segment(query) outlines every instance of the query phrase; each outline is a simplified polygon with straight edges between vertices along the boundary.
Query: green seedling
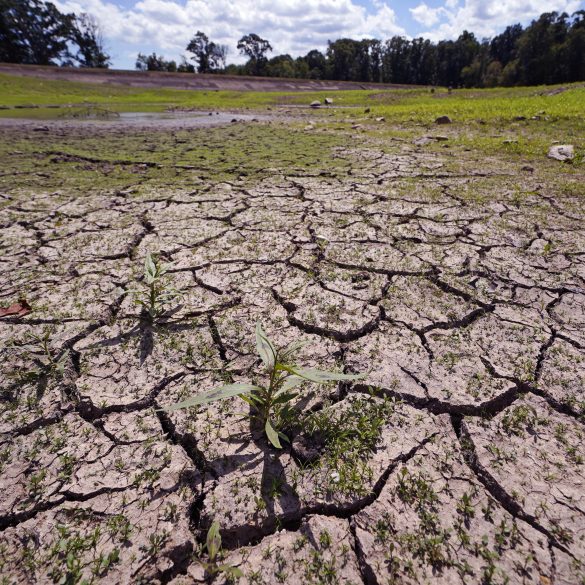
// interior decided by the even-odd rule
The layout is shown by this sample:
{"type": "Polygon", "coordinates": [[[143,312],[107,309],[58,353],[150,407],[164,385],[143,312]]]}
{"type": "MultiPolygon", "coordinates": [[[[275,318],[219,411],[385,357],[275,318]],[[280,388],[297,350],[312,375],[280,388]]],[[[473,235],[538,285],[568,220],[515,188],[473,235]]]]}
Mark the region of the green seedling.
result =
{"type": "Polygon", "coordinates": [[[167,276],[169,265],[161,263],[159,258],[148,252],[146,255],[144,269],[144,283],[147,289],[131,289],[126,292],[134,296],[134,302],[141,307],[151,321],[153,321],[163,313],[164,304],[165,305],[180,295],[179,291],[172,287],[169,282],[167,276]]]}
{"type": "Polygon", "coordinates": [[[40,335],[35,333],[27,332],[23,343],[13,343],[12,347],[22,355],[32,362],[32,367],[19,372],[19,376],[22,381],[37,382],[41,379],[58,379],[63,376],[65,368],[69,355],[69,351],[67,350],[60,352],[53,348],[51,339],[53,332],[52,327],[45,327],[40,335]]]}
{"type": "Polygon", "coordinates": [[[294,364],[294,356],[306,343],[295,341],[283,348],[277,349],[258,323],[256,327],[256,343],[258,353],[265,367],[268,382],[264,386],[244,383],[229,384],[172,405],[164,410],[172,411],[206,404],[231,397],[238,396],[251,405],[253,412],[251,416],[259,420],[264,427],[267,438],[275,448],[282,448],[281,439],[288,441],[288,437],[280,430],[293,415],[292,403],[299,394],[293,390],[308,381],[319,385],[335,381],[345,381],[361,379],[364,375],[353,375],[299,367],[294,364]]]}
{"type": "Polygon", "coordinates": [[[235,579],[242,577],[243,573],[239,568],[226,564],[218,564],[222,554],[221,544],[222,543],[219,524],[216,520],[208,530],[205,547],[207,552],[208,562],[200,561],[206,572],[207,577],[212,580],[220,573],[224,573],[228,578],[235,579]]]}

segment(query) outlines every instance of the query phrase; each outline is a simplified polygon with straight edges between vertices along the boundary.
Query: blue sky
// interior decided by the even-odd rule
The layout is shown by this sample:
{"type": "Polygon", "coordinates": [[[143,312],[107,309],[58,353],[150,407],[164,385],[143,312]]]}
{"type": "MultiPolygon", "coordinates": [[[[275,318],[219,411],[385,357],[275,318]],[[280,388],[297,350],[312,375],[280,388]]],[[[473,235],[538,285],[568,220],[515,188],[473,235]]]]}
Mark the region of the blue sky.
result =
{"type": "Polygon", "coordinates": [[[406,1],[384,0],[53,0],[62,10],[92,13],[101,24],[107,47],[116,68],[133,68],[137,52],[155,52],[179,61],[190,38],[200,29],[214,41],[228,46],[228,62],[243,62],[236,48],[237,40],[245,34],[253,32],[271,41],[275,54],[288,53],[295,57],[315,48],[325,50],[328,41],[345,36],[353,38],[373,37],[385,39],[397,34],[409,37],[421,36],[434,40],[456,37],[465,29],[473,32],[480,38],[493,36],[510,24],[527,24],[541,13],[556,10],[570,13],[585,9],[585,0],[412,0],[406,1]]]}

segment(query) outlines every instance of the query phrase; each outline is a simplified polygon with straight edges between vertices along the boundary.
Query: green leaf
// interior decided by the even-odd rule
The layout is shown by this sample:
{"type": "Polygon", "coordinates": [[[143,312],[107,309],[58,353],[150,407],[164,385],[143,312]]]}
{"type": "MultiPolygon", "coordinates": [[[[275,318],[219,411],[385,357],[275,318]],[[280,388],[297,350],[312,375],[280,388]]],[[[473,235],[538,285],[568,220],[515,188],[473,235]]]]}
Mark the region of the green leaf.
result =
{"type": "Polygon", "coordinates": [[[272,370],[275,364],[277,352],[273,344],[266,335],[262,328],[260,322],[257,322],[256,327],[256,335],[257,351],[263,362],[268,370],[272,370]]]}
{"type": "Polygon", "coordinates": [[[294,388],[300,385],[306,381],[304,377],[293,375],[286,378],[283,383],[280,390],[275,394],[278,395],[282,392],[285,392],[294,388]]]}
{"type": "Polygon", "coordinates": [[[248,395],[250,396],[240,395],[240,398],[249,404],[253,407],[258,407],[264,404],[264,400],[260,396],[253,394],[248,395]]]}
{"type": "Polygon", "coordinates": [[[297,397],[300,394],[293,392],[288,392],[286,393],[279,393],[278,396],[273,399],[272,404],[274,404],[272,405],[285,403],[290,401],[297,397]]]}
{"type": "Polygon", "coordinates": [[[145,273],[146,279],[149,284],[156,278],[157,271],[155,261],[149,251],[145,258],[145,273]]]}
{"type": "Polygon", "coordinates": [[[365,374],[347,374],[332,372],[316,369],[291,367],[289,366],[287,370],[296,375],[313,382],[321,384],[331,381],[356,380],[365,378],[365,374]]]}
{"type": "Polygon", "coordinates": [[[233,566],[227,565],[223,564],[225,565],[219,565],[218,568],[219,571],[230,575],[235,578],[240,578],[244,576],[243,572],[238,568],[233,566]]]}
{"type": "Polygon", "coordinates": [[[69,357],[69,350],[66,350],[63,354],[58,360],[55,364],[55,367],[58,372],[62,374],[64,373],[66,363],[69,357]]]}
{"type": "Polygon", "coordinates": [[[237,383],[223,386],[190,398],[184,401],[174,404],[162,409],[168,412],[170,412],[185,408],[206,404],[215,401],[262,389],[260,387],[249,384],[237,383]]]}
{"type": "Polygon", "coordinates": [[[265,431],[268,438],[272,445],[279,449],[283,448],[280,442],[279,435],[275,430],[272,425],[268,418],[265,425],[265,431]]]}
{"type": "Polygon", "coordinates": [[[214,521],[208,531],[206,539],[206,546],[208,555],[210,560],[212,561],[215,559],[221,548],[221,539],[219,523],[216,521],[214,521]]]}
{"type": "Polygon", "coordinates": [[[289,344],[285,349],[281,351],[280,356],[281,361],[285,361],[309,343],[306,341],[297,340],[289,344]]]}

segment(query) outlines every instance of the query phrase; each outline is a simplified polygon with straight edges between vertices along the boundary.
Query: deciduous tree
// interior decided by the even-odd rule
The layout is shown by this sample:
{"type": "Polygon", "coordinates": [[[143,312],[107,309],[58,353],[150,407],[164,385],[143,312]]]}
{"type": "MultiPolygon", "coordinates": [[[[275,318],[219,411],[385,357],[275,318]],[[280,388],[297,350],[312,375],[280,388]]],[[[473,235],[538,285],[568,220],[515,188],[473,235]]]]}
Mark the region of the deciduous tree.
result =
{"type": "Polygon", "coordinates": [[[244,36],[238,41],[237,47],[241,54],[248,56],[249,60],[247,64],[247,68],[252,75],[261,75],[267,63],[266,53],[272,51],[272,47],[268,41],[259,37],[256,33],[251,33],[244,36]]]}

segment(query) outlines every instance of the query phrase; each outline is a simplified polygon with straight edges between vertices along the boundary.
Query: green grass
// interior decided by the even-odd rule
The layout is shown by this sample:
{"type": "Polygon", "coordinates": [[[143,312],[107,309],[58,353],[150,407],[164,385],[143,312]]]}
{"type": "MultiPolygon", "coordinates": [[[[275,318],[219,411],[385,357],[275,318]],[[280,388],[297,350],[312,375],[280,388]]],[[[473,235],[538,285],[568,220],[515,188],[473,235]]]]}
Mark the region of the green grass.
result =
{"type": "MultiPolygon", "coordinates": [[[[49,80],[0,74],[0,106],[14,107],[19,106],[40,106],[80,104],[88,102],[107,106],[117,111],[163,111],[169,107],[219,108],[235,108],[258,107],[274,103],[272,94],[256,92],[210,91],[177,90],[164,88],[154,90],[111,85],[103,86],[96,84],[49,80]]],[[[36,110],[19,110],[20,115],[29,115],[36,110]]],[[[7,110],[0,113],[6,117],[7,110]]],[[[10,111],[9,115],[14,115],[15,111],[10,111]]],[[[52,115],[49,109],[46,114],[52,115]]]]}
{"type": "MultiPolygon", "coordinates": [[[[531,117],[545,111],[547,116],[560,119],[574,119],[585,115],[585,87],[581,84],[568,85],[566,91],[555,92],[559,87],[502,88],[483,90],[456,90],[450,93],[440,87],[433,93],[428,89],[370,91],[362,90],[314,92],[254,92],[178,90],[161,88],[156,90],[84,83],[46,80],[0,74],[0,106],[38,106],[78,104],[88,102],[105,105],[117,111],[162,111],[169,107],[186,107],[206,109],[257,109],[272,105],[302,105],[331,96],[336,106],[369,107],[374,115],[387,117],[395,122],[428,123],[440,115],[447,115],[460,122],[509,120],[517,116],[531,117]]],[[[48,110],[41,112],[28,109],[3,111],[0,115],[23,116],[58,115],[48,110]]],[[[331,109],[337,116],[346,116],[349,110],[331,109]]]]}
{"type": "Polygon", "coordinates": [[[372,91],[350,91],[327,93],[314,93],[291,96],[288,101],[299,104],[328,95],[334,98],[335,105],[360,106],[370,107],[372,115],[388,117],[397,122],[426,123],[431,122],[440,115],[447,115],[459,122],[509,120],[517,116],[531,117],[545,112],[545,115],[557,118],[572,118],[585,115],[585,86],[573,83],[566,91],[555,93],[560,87],[538,87],[504,88],[477,90],[456,90],[450,93],[440,88],[433,93],[428,89],[372,91]]]}
{"type": "MultiPolygon", "coordinates": [[[[338,168],[339,164],[328,155],[333,147],[349,144],[357,134],[351,127],[354,121],[364,125],[359,137],[389,151],[423,136],[441,134],[449,139],[445,142],[432,142],[424,147],[425,151],[451,152],[454,162],[461,151],[512,161],[543,161],[553,141],[575,144],[577,153],[576,162],[581,163],[585,149],[585,87],[582,83],[559,87],[502,88],[483,90],[456,90],[450,93],[446,89],[364,90],[321,92],[249,92],[152,89],[46,80],[0,74],[0,105],[11,109],[0,110],[0,116],[43,119],[63,115],[63,106],[88,102],[117,111],[161,112],[172,107],[212,110],[265,110],[269,105],[280,120],[287,122],[281,111],[276,113],[275,106],[304,106],[316,99],[333,98],[335,107],[316,110],[290,110],[306,113],[320,125],[319,132],[303,132],[306,121],[299,119],[269,127],[261,124],[179,132],[176,140],[169,132],[129,132],[115,136],[102,135],[64,138],[39,136],[23,141],[20,136],[0,148],[0,157],[7,169],[23,170],[28,165],[55,178],[55,187],[60,188],[75,180],[78,185],[90,188],[119,187],[132,183],[151,184],[180,183],[194,178],[220,180],[244,175],[252,178],[262,176],[268,168],[299,169],[322,168],[326,159],[338,168]],[[55,165],[41,155],[49,150],[110,161],[116,159],[140,162],[153,162],[162,166],[147,169],[118,166],[114,170],[80,162],[55,165]],[[440,115],[449,115],[454,124],[438,127],[433,121],[440,115]],[[177,170],[176,165],[195,166],[196,170],[177,170]],[[375,122],[378,117],[385,117],[385,123],[375,122]],[[15,108],[33,105],[39,108],[15,108]]],[[[24,185],[38,181],[38,176],[22,174],[10,179],[24,185]]]]}
{"type": "Polygon", "coordinates": [[[342,134],[322,133],[307,133],[291,127],[259,124],[235,124],[222,127],[199,128],[173,132],[152,130],[121,133],[101,132],[90,134],[84,132],[59,135],[38,132],[24,133],[16,129],[5,129],[6,139],[0,142],[0,189],[37,189],[41,178],[44,189],[56,189],[66,192],[92,192],[108,189],[121,189],[132,186],[137,198],[142,192],[151,193],[153,188],[170,185],[191,190],[204,182],[239,179],[254,182],[271,173],[271,168],[289,172],[308,172],[325,164],[328,171],[334,173],[347,165],[347,161],[332,157],[332,148],[343,145],[347,137],[342,134]]]}

